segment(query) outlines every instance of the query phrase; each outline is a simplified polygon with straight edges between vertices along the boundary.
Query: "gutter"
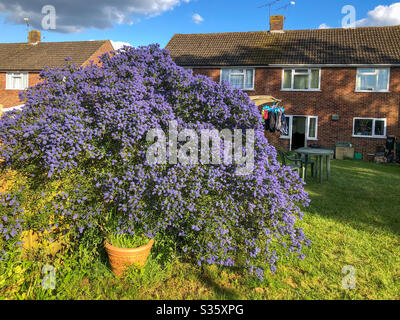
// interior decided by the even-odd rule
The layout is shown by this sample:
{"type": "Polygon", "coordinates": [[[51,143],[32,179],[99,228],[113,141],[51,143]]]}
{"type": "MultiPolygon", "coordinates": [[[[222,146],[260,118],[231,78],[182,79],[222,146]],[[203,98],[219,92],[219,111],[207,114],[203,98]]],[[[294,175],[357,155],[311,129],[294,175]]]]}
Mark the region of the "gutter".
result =
{"type": "Polygon", "coordinates": [[[4,73],[17,72],[22,72],[35,73],[39,73],[44,69],[33,70],[17,69],[0,69],[0,73],[4,73]]]}
{"type": "Polygon", "coordinates": [[[298,67],[300,68],[305,67],[309,67],[313,68],[317,67],[334,68],[340,68],[347,67],[345,68],[366,67],[400,67],[400,64],[272,64],[268,65],[225,65],[203,66],[179,65],[182,67],[194,69],[209,69],[213,68],[213,69],[236,68],[275,68],[298,67]]]}

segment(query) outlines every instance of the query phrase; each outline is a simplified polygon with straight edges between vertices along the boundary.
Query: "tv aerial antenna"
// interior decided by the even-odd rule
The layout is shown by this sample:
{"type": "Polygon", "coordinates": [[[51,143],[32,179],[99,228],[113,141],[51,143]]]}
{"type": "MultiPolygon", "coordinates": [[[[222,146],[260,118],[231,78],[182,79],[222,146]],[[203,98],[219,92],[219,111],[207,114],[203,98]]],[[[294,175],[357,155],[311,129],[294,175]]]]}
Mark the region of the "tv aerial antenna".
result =
{"type": "MultiPolygon", "coordinates": [[[[294,1],[290,1],[290,2],[283,6],[276,9],[277,11],[281,10],[285,11],[291,6],[293,6],[297,3],[294,1]]],[[[285,22],[286,18],[284,15],[284,20],[285,22]]]]}
{"type": "Polygon", "coordinates": [[[267,7],[269,8],[269,18],[271,18],[271,10],[272,6],[276,4],[282,0],[275,0],[270,2],[269,2],[263,5],[258,7],[258,8],[262,8],[267,7]]]}
{"type": "Polygon", "coordinates": [[[29,30],[30,25],[29,22],[29,18],[25,17],[24,20],[27,27],[28,32],[29,30]]]}
{"type": "Polygon", "coordinates": [[[296,4],[296,2],[294,1],[290,1],[289,3],[283,6],[276,9],[277,11],[280,10],[286,10],[291,6],[296,4]]]}
{"type": "MultiPolygon", "coordinates": [[[[271,12],[272,6],[273,6],[281,1],[282,0],[275,0],[270,2],[269,2],[263,5],[258,7],[258,8],[262,8],[267,7],[269,8],[269,19],[271,19],[271,12]]],[[[277,10],[286,10],[291,6],[293,6],[297,3],[294,1],[290,1],[290,2],[283,6],[276,9],[277,10]]]]}

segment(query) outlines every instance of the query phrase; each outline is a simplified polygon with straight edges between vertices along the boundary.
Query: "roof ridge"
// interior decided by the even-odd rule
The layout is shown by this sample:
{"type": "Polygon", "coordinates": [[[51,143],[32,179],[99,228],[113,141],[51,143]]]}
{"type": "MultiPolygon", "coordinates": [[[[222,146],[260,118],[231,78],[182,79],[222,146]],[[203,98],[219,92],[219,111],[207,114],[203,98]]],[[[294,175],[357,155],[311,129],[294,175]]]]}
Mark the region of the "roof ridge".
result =
{"type": "MultiPolygon", "coordinates": [[[[49,42],[41,41],[37,44],[51,44],[70,43],[91,43],[104,42],[111,41],[107,39],[105,40],[90,40],[72,41],[55,41],[49,42]]],[[[17,45],[26,44],[30,44],[27,42],[7,42],[5,43],[0,43],[0,45],[9,45],[13,44],[17,45]]]]}
{"type": "MultiPolygon", "coordinates": [[[[328,30],[333,30],[354,31],[372,29],[382,29],[386,28],[389,29],[394,28],[392,29],[400,28],[400,23],[399,25],[387,26],[370,26],[366,27],[346,28],[340,27],[336,28],[312,29],[285,29],[283,34],[287,32],[309,31],[318,32],[324,32],[328,30]]],[[[182,35],[186,36],[193,35],[223,35],[238,34],[261,33],[265,33],[269,34],[271,33],[267,30],[260,30],[256,31],[243,31],[221,32],[199,33],[175,33],[173,37],[176,36],[182,35]]],[[[272,33],[270,34],[279,35],[283,33],[281,33],[272,33]]]]}

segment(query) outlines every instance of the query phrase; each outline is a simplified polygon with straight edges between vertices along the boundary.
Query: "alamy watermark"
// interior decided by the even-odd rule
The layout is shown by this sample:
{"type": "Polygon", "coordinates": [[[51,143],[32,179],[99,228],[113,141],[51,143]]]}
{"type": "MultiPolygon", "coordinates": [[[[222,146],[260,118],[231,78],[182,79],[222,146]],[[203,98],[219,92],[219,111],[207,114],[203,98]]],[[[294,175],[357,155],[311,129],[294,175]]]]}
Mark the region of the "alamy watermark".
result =
{"type": "Polygon", "coordinates": [[[178,164],[178,162],[184,165],[196,164],[209,165],[236,165],[235,174],[240,176],[249,175],[254,171],[254,147],[255,133],[253,129],[247,129],[245,137],[246,143],[245,148],[243,145],[243,131],[239,129],[230,130],[225,128],[221,131],[204,129],[200,131],[200,138],[197,131],[193,129],[185,129],[179,132],[177,129],[177,121],[170,121],[168,133],[166,135],[162,129],[153,129],[148,132],[146,138],[148,142],[153,143],[148,149],[146,153],[146,160],[151,164],[178,164]],[[178,150],[178,142],[184,143],[178,150]]]}
{"type": "Polygon", "coordinates": [[[43,29],[46,30],[55,30],[56,28],[56,10],[54,6],[52,5],[46,5],[42,7],[42,14],[45,15],[42,19],[41,24],[43,29]]]}
{"type": "Polygon", "coordinates": [[[42,269],[41,271],[44,276],[41,283],[42,287],[42,288],[46,290],[51,289],[51,290],[56,288],[56,271],[54,267],[46,264],[42,269]]]}
{"type": "Polygon", "coordinates": [[[346,290],[354,290],[356,287],[356,271],[354,266],[347,265],[342,268],[342,274],[346,274],[345,275],[342,279],[342,288],[346,290]]]}
{"type": "Polygon", "coordinates": [[[344,14],[345,15],[342,20],[342,28],[356,28],[356,10],[354,6],[350,5],[344,5],[342,9],[342,14],[344,14]]]}

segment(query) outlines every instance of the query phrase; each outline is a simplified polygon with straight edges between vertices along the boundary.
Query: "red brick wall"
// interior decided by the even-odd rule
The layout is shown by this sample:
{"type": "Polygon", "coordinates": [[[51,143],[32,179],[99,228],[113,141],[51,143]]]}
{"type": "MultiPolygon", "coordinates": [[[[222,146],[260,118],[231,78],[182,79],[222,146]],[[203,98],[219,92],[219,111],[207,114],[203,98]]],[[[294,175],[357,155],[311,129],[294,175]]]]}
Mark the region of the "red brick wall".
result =
{"type": "MultiPolygon", "coordinates": [[[[318,116],[318,141],[308,141],[307,144],[317,144],[327,147],[334,147],[335,142],[351,142],[355,148],[355,152],[363,153],[363,158],[366,159],[368,153],[375,153],[377,147],[385,144],[385,139],[363,138],[352,138],[353,117],[387,118],[387,134],[397,136],[400,140],[400,123],[399,119],[400,105],[400,68],[391,68],[390,77],[390,93],[361,93],[355,92],[356,78],[356,68],[323,68],[321,76],[321,92],[293,92],[281,91],[282,68],[257,68],[255,76],[255,91],[246,92],[250,95],[271,95],[282,100],[288,115],[301,115],[318,116]],[[335,114],[340,116],[339,121],[334,121],[330,118],[335,114]]],[[[272,134],[268,132],[266,136],[273,145],[289,148],[289,140],[279,139],[279,134],[272,134]]],[[[206,75],[219,82],[220,69],[194,69],[194,72],[206,75]]]]}
{"type": "MultiPolygon", "coordinates": [[[[23,104],[23,102],[21,102],[19,98],[19,94],[20,90],[6,90],[6,74],[7,73],[4,72],[0,73],[0,104],[2,104],[4,108],[6,108],[23,104]]],[[[39,74],[40,73],[37,72],[33,73],[29,73],[29,83],[28,81],[29,86],[33,86],[39,82],[39,74]]]]}
{"type": "Polygon", "coordinates": [[[94,61],[95,64],[100,64],[99,60],[99,56],[100,56],[105,53],[112,51],[114,51],[114,49],[110,41],[108,41],[98,49],[84,64],[85,67],[87,65],[91,62],[89,61],[94,61]]]}
{"type": "MultiPolygon", "coordinates": [[[[0,73],[0,104],[2,104],[4,108],[6,108],[23,104],[19,98],[19,90],[6,90],[6,73],[2,72],[4,73],[0,73]]],[[[107,41],[104,45],[99,48],[84,64],[85,65],[89,64],[90,61],[93,60],[95,64],[99,64],[99,60],[98,57],[103,54],[110,51],[114,50],[110,41],[107,41]]],[[[29,72],[29,86],[33,86],[39,82],[39,72],[29,72]]]]}

